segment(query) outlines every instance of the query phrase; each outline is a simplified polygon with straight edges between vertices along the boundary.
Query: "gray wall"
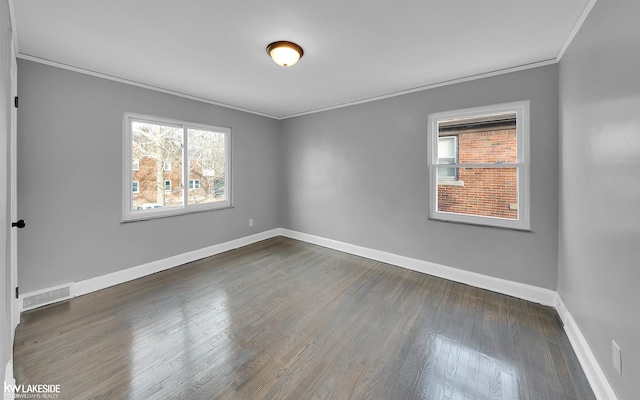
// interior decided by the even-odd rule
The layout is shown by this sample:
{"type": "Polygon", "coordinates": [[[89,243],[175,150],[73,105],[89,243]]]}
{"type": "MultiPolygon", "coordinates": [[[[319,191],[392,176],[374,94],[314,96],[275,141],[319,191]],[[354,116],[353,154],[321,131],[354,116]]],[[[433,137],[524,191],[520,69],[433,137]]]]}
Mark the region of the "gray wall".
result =
{"type": "Polygon", "coordinates": [[[12,343],[10,343],[12,325],[10,312],[11,292],[11,267],[8,253],[10,249],[9,236],[10,208],[7,200],[10,195],[8,184],[9,172],[7,161],[10,127],[11,88],[10,83],[10,42],[11,38],[8,2],[3,0],[0,4],[0,166],[0,174],[0,189],[4,192],[0,199],[0,259],[0,373],[4,378],[5,367],[11,356],[12,343]]]}
{"type": "Polygon", "coordinates": [[[27,227],[19,232],[19,284],[23,293],[98,276],[267,230],[279,227],[277,178],[277,168],[280,157],[279,121],[90,76],[19,59],[18,168],[18,208],[20,216],[27,221],[27,227]],[[222,126],[232,127],[232,159],[233,201],[235,208],[147,221],[122,224],[122,143],[123,115],[126,111],[222,126]],[[254,218],[255,227],[248,227],[248,218],[254,218]]]}
{"type": "MultiPolygon", "coordinates": [[[[19,213],[30,225],[20,232],[20,284],[24,292],[101,275],[280,226],[291,229],[549,289],[557,287],[620,399],[631,399],[638,393],[634,377],[640,376],[640,319],[636,310],[640,252],[640,80],[637,75],[640,68],[640,2],[599,0],[558,66],[549,66],[435,89],[351,107],[286,120],[281,122],[21,60],[19,67],[19,213]],[[428,220],[428,184],[426,174],[426,143],[427,113],[527,99],[531,100],[531,232],[521,232],[428,220]],[[234,209],[121,225],[122,112],[130,111],[231,127],[233,131],[234,209]],[[615,339],[623,350],[623,377],[617,375],[610,363],[611,339],[615,339]],[[248,228],[247,219],[254,218],[257,226],[248,228]],[[558,124],[560,128],[560,156],[558,152],[558,124]]],[[[8,361],[8,267],[0,277],[0,321],[0,361],[8,361]]],[[[0,60],[0,114],[8,118],[8,59],[0,60]]],[[[3,55],[7,50],[9,22],[6,1],[1,4],[0,33],[3,55]]]]}
{"type": "Polygon", "coordinates": [[[560,183],[559,276],[558,289],[619,399],[638,399],[640,372],[640,314],[638,310],[640,275],[640,76],[640,3],[636,0],[617,1],[599,0],[560,62],[561,150],[560,183]],[[623,373],[620,377],[611,364],[611,342],[613,338],[622,348],[623,373]]]}
{"type": "Polygon", "coordinates": [[[442,87],[365,104],[294,118],[283,121],[284,155],[281,171],[286,177],[282,189],[285,196],[281,205],[283,227],[306,233],[428,261],[487,275],[555,290],[557,277],[558,145],[558,65],[544,67],[442,87]],[[524,232],[428,220],[427,143],[427,114],[437,112],[520,100],[531,100],[531,232],[524,232]]]}

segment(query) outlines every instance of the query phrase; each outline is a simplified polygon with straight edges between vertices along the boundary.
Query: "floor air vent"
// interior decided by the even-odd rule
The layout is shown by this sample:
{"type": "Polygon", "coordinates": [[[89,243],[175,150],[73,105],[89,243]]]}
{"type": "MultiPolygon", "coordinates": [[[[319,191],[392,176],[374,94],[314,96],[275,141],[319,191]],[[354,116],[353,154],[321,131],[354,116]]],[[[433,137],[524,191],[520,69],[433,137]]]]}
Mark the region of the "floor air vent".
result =
{"type": "Polygon", "coordinates": [[[23,299],[23,311],[54,303],[66,299],[71,298],[71,288],[73,284],[68,284],[38,292],[27,294],[23,299]]]}

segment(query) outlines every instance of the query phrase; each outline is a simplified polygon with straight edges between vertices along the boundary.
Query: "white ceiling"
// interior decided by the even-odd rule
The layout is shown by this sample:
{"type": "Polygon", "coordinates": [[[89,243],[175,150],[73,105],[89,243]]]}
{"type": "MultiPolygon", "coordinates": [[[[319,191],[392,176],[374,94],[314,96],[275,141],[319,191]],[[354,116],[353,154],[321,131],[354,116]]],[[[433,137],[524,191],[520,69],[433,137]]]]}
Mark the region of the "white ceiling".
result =
{"type": "Polygon", "coordinates": [[[556,61],[587,12],[588,0],[263,0],[13,0],[19,57],[88,71],[151,86],[277,118],[283,118],[486,74],[556,61]],[[292,40],[304,48],[305,54],[297,65],[286,69],[269,60],[265,47],[275,40],[292,40]]]}

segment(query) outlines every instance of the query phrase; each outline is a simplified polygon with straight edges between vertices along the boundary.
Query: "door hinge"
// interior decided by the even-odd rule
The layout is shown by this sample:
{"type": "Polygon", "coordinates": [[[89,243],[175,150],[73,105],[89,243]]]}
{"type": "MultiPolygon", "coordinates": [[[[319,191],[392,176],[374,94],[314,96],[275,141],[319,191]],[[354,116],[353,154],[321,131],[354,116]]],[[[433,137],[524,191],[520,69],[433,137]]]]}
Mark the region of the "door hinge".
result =
{"type": "Polygon", "coordinates": [[[17,300],[19,297],[19,287],[16,287],[15,290],[15,296],[17,300]]]}
{"type": "Polygon", "coordinates": [[[14,99],[14,104],[15,108],[18,108],[19,104],[19,100],[18,96],[15,96],[14,99]]]}

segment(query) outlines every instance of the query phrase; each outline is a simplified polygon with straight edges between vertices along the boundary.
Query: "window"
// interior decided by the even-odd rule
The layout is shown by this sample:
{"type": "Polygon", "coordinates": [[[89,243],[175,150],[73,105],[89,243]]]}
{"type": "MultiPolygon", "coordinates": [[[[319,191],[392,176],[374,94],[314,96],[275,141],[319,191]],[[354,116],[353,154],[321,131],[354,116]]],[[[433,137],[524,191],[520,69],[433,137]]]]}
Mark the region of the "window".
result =
{"type": "Polygon", "coordinates": [[[525,230],[529,228],[529,101],[523,101],[433,114],[429,115],[428,136],[429,149],[428,156],[430,191],[429,217],[432,219],[525,230]]]}
{"type": "MultiPolygon", "coordinates": [[[[438,164],[457,164],[458,160],[457,155],[457,136],[438,137],[438,164]]],[[[438,168],[438,180],[457,180],[457,168],[438,168]]]]}
{"type": "Polygon", "coordinates": [[[124,221],[139,220],[214,209],[227,208],[231,206],[230,167],[231,129],[226,128],[126,113],[124,117],[124,172],[123,177],[124,187],[130,187],[134,190],[126,190],[123,201],[123,217],[124,221]]]}
{"type": "Polygon", "coordinates": [[[198,179],[190,179],[189,182],[189,189],[191,190],[196,189],[200,189],[200,180],[198,179]]]}

